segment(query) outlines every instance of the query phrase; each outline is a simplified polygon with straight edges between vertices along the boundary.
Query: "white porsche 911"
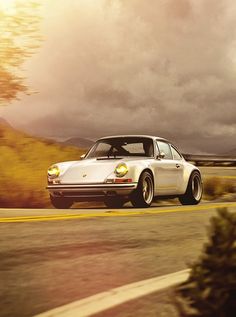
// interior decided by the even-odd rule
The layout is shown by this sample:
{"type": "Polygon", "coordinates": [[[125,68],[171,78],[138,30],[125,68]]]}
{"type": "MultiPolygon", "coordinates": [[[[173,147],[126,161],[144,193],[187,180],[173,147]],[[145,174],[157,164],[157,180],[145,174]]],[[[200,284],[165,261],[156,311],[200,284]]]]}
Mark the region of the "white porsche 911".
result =
{"type": "Polygon", "coordinates": [[[81,201],[102,200],[110,208],[117,208],[122,206],[125,202],[130,201],[134,207],[142,208],[150,206],[154,198],[172,198],[177,197],[181,203],[185,205],[198,204],[201,199],[203,190],[200,169],[186,161],[174,145],[162,138],[153,136],[126,135],[118,136],[105,137],[98,140],[90,150],[77,161],[64,162],[53,165],[48,169],[48,184],[47,188],[50,194],[50,198],[53,206],[57,208],[70,208],[74,202],[81,201]]]}

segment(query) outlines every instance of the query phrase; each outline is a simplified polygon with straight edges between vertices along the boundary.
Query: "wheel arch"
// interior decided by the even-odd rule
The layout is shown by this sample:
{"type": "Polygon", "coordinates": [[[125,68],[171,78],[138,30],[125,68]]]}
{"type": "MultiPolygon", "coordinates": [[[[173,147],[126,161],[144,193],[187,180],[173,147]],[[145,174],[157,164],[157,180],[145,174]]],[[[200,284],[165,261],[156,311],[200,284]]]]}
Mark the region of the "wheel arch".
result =
{"type": "Polygon", "coordinates": [[[155,182],[154,175],[153,171],[149,168],[144,168],[140,173],[139,177],[139,181],[141,176],[144,172],[149,172],[152,177],[153,183],[155,187],[155,182]]]}
{"type": "Polygon", "coordinates": [[[193,168],[190,172],[188,176],[188,179],[186,183],[185,184],[185,191],[184,192],[185,194],[188,188],[188,185],[191,177],[194,172],[196,172],[200,175],[201,179],[202,182],[202,180],[201,173],[199,169],[197,168],[193,168]]]}
{"type": "Polygon", "coordinates": [[[154,194],[154,177],[153,173],[151,169],[147,167],[145,167],[140,171],[138,181],[138,185],[136,189],[133,192],[130,197],[131,202],[134,207],[139,208],[146,208],[150,206],[153,200],[154,194]],[[148,198],[144,197],[143,194],[143,185],[140,181],[140,180],[142,176],[145,172],[148,172],[149,176],[150,174],[149,180],[153,182],[153,186],[152,190],[153,190],[151,198],[150,195],[150,191],[148,194],[148,198]],[[148,200],[148,201],[146,200],[147,198],[148,200]]]}

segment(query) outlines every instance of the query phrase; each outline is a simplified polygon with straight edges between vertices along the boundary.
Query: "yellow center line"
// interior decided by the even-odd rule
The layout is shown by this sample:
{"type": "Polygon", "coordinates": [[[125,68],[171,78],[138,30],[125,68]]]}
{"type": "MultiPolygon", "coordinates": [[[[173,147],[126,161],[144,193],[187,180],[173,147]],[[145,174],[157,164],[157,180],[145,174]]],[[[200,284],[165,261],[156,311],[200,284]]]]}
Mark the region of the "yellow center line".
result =
{"type": "Polygon", "coordinates": [[[150,215],[166,213],[199,211],[214,209],[222,207],[236,207],[236,203],[218,203],[212,204],[184,207],[173,208],[167,209],[149,209],[134,211],[131,210],[127,211],[123,211],[113,210],[105,212],[96,213],[82,214],[66,214],[50,215],[28,216],[8,217],[0,218],[0,223],[5,223],[28,222],[50,221],[55,220],[66,220],[81,219],[85,219],[103,217],[118,217],[144,215],[150,215]]]}

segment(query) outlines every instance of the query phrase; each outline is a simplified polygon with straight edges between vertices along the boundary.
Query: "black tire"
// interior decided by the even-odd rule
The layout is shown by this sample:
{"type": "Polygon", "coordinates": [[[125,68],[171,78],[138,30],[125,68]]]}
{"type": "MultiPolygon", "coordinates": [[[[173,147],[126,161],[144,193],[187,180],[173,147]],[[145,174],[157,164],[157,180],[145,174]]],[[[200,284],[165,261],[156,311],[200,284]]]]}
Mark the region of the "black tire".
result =
{"type": "Polygon", "coordinates": [[[146,171],[141,174],[138,185],[137,189],[135,190],[131,196],[131,202],[134,207],[139,208],[146,208],[151,206],[153,200],[154,194],[154,185],[152,175],[148,172],[146,171]]]}
{"type": "Polygon", "coordinates": [[[68,209],[73,205],[73,201],[72,201],[69,199],[68,199],[61,197],[55,197],[51,195],[50,194],[50,199],[53,206],[58,209],[68,209]]]}
{"type": "Polygon", "coordinates": [[[125,202],[122,198],[118,197],[112,197],[114,198],[108,197],[110,198],[106,198],[106,201],[105,199],[104,203],[108,208],[122,208],[125,202]]]}
{"type": "Polygon", "coordinates": [[[199,172],[197,171],[193,171],[189,179],[188,185],[185,194],[179,197],[179,200],[182,205],[194,205],[198,204],[201,200],[203,191],[203,188],[201,176],[199,172]]]}

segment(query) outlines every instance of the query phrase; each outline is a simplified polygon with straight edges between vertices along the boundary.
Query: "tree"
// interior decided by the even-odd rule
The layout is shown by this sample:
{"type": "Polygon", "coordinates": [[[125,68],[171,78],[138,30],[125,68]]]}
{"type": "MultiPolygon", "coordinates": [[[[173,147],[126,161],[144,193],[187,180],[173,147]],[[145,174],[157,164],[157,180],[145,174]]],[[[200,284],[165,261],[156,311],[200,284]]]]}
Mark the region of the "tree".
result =
{"type": "Polygon", "coordinates": [[[176,304],[181,316],[186,317],[236,317],[236,214],[228,212],[226,208],[222,208],[218,210],[218,216],[213,217],[211,221],[211,225],[209,233],[209,241],[205,246],[204,251],[200,259],[193,266],[188,280],[177,289],[177,297],[176,304]]]}
{"type": "Polygon", "coordinates": [[[25,78],[23,75],[22,67],[24,63],[35,51],[35,49],[39,47],[40,37],[38,33],[39,27],[39,5],[36,1],[26,0],[0,0],[0,105],[6,104],[13,100],[18,98],[19,93],[29,93],[29,89],[25,83],[25,78]]]}

